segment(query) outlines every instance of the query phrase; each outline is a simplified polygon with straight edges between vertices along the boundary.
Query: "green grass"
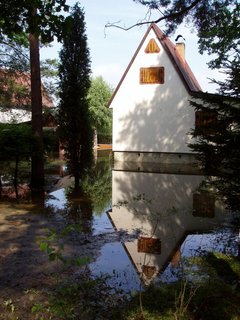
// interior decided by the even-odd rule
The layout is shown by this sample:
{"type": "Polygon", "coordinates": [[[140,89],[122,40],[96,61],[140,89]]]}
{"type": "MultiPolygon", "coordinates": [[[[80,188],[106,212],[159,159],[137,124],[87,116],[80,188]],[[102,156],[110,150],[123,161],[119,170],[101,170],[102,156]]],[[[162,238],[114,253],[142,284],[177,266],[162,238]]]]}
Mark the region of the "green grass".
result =
{"type": "Polygon", "coordinates": [[[205,277],[200,278],[196,283],[190,283],[184,280],[169,284],[159,284],[154,286],[150,286],[146,291],[141,294],[142,308],[140,308],[140,294],[136,295],[130,302],[118,319],[131,320],[166,320],[170,319],[179,320],[201,320],[240,320],[240,260],[236,257],[226,255],[218,253],[209,253],[202,257],[198,257],[195,261],[199,267],[199,272],[205,272],[205,277]]]}

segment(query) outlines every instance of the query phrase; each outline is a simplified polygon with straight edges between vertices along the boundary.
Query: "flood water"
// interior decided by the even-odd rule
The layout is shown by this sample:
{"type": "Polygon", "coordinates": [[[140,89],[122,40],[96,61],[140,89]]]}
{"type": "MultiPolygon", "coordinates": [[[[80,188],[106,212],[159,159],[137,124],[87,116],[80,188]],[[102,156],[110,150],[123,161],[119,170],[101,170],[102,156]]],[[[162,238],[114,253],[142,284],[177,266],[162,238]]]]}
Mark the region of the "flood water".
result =
{"type": "Polygon", "coordinates": [[[240,219],[237,213],[230,213],[221,202],[217,200],[211,192],[205,188],[204,182],[206,177],[191,169],[191,173],[167,170],[159,172],[132,171],[128,169],[112,168],[108,153],[103,156],[100,151],[96,165],[91,175],[84,180],[82,188],[85,196],[73,199],[68,197],[68,191],[72,181],[67,176],[57,182],[45,203],[46,208],[52,209],[52,214],[58,215],[60,219],[67,215],[77,222],[81,222],[83,226],[82,230],[86,235],[86,239],[95,239],[95,252],[88,267],[94,276],[109,275],[109,283],[126,292],[138,290],[141,285],[148,285],[152,282],[171,282],[184,276],[190,278],[204,276],[200,271],[198,266],[194,265],[194,259],[208,252],[222,252],[234,255],[239,255],[239,231],[236,225],[236,219],[240,219]]]}

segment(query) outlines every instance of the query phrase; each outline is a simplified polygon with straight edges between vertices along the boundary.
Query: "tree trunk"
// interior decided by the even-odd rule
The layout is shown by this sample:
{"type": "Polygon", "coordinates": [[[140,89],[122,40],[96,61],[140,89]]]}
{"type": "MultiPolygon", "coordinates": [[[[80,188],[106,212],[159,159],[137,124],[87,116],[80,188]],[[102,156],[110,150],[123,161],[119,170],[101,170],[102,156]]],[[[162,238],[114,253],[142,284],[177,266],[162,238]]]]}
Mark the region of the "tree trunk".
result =
{"type": "Polygon", "coordinates": [[[13,183],[15,191],[17,201],[19,199],[18,188],[18,169],[19,161],[19,157],[17,154],[15,160],[15,165],[14,176],[13,183]]]}
{"type": "Polygon", "coordinates": [[[34,142],[32,147],[31,180],[31,188],[35,190],[42,190],[44,185],[44,169],[43,146],[43,141],[42,118],[42,106],[41,83],[40,69],[39,46],[39,40],[37,35],[31,34],[29,35],[30,49],[30,54],[31,76],[31,93],[32,115],[32,130],[34,142]]]}

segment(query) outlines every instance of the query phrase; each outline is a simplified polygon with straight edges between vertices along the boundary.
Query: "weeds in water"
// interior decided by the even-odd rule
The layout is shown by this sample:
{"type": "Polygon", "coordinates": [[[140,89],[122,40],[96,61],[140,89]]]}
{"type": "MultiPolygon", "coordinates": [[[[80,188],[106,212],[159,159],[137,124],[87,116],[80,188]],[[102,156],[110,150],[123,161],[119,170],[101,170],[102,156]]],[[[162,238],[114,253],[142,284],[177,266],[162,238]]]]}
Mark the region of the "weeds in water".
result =
{"type": "Polygon", "coordinates": [[[117,319],[116,310],[123,305],[124,297],[118,294],[116,290],[107,285],[107,280],[104,276],[92,280],[88,266],[90,260],[88,257],[80,258],[67,258],[64,246],[64,241],[68,236],[70,232],[77,232],[81,231],[81,226],[73,224],[66,227],[63,231],[59,232],[55,229],[47,230],[45,235],[37,238],[37,242],[40,250],[48,255],[49,260],[70,268],[75,267],[79,267],[78,276],[74,275],[63,278],[61,273],[57,276],[55,284],[48,293],[49,297],[47,303],[40,303],[36,301],[32,306],[31,312],[39,318],[43,315],[49,319],[67,320],[78,319],[81,314],[81,319],[110,319],[107,317],[111,314],[111,319],[117,319]]]}
{"type": "Polygon", "coordinates": [[[40,237],[36,237],[36,241],[39,246],[40,250],[44,252],[48,255],[49,261],[56,261],[57,263],[61,262],[65,265],[76,266],[81,267],[86,264],[90,262],[90,261],[89,257],[77,258],[66,258],[65,254],[64,253],[64,238],[66,238],[70,233],[75,231],[80,232],[82,227],[78,224],[71,224],[67,226],[60,232],[54,229],[47,229],[45,235],[40,237]]]}
{"type": "Polygon", "coordinates": [[[9,300],[5,300],[3,303],[4,306],[12,313],[14,313],[15,309],[15,307],[13,303],[12,299],[7,299],[9,300]]]}

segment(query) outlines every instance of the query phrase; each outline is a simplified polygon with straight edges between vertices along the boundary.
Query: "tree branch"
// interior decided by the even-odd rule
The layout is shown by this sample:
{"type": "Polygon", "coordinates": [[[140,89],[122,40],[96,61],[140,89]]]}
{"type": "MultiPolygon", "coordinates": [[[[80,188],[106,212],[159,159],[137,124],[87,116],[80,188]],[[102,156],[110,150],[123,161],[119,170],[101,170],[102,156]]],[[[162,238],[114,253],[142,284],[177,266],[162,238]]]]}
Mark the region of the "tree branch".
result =
{"type": "Polygon", "coordinates": [[[19,49],[10,42],[0,41],[0,47],[1,45],[6,46],[10,48],[17,53],[29,61],[30,61],[29,57],[19,49]]]}
{"type": "Polygon", "coordinates": [[[202,0],[194,0],[192,4],[188,6],[177,12],[168,14],[161,17],[155,20],[149,21],[145,21],[139,22],[129,27],[123,27],[114,23],[107,23],[105,26],[105,28],[113,27],[121,29],[125,31],[127,31],[135,27],[145,25],[145,24],[158,23],[161,21],[166,20],[174,20],[174,19],[186,14],[187,13],[192,9],[198,5],[202,0]]]}

